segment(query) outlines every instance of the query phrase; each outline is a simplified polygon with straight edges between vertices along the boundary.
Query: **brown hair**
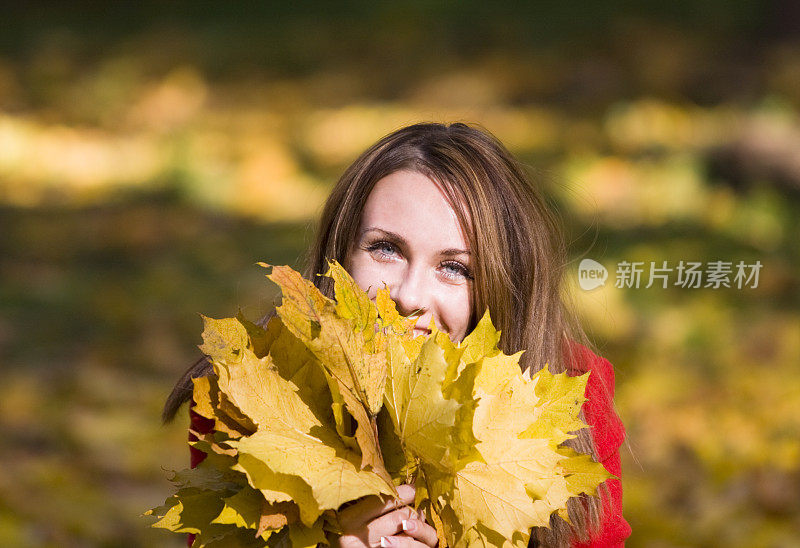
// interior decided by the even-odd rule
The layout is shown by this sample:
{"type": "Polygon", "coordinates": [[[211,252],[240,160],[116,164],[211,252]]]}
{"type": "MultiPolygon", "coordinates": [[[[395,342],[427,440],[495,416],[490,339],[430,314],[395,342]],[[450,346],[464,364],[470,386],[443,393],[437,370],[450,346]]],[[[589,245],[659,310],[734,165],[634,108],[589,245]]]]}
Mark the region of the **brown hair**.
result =
{"type": "MultiPolygon", "coordinates": [[[[566,249],[558,222],[538,188],[530,183],[525,170],[498,140],[485,131],[458,122],[450,125],[424,123],[404,127],[383,138],[363,153],[343,174],[329,196],[320,219],[316,240],[309,250],[304,273],[326,295],[333,296],[332,280],[318,275],[326,270],[329,259],[347,264],[348,255],[356,236],[367,197],[377,182],[389,174],[402,170],[420,172],[441,186],[465,230],[472,255],[473,284],[471,329],[487,308],[496,327],[502,331],[500,346],[507,355],[525,349],[520,366],[534,373],[548,364],[551,373],[568,371],[574,342],[586,343],[586,339],[573,314],[568,313],[563,298],[561,281],[566,261],[566,249]]],[[[533,529],[532,542],[548,546],[567,546],[571,539],[587,540],[590,531],[598,527],[602,505],[596,496],[570,500],[568,511],[572,525],[553,514],[550,528],[533,529]]],[[[210,365],[202,359],[189,368],[175,387],[165,406],[163,419],[170,420],[180,405],[191,397],[191,378],[210,373],[210,365]]],[[[577,451],[596,457],[594,443],[587,427],[566,443],[577,451]]]]}

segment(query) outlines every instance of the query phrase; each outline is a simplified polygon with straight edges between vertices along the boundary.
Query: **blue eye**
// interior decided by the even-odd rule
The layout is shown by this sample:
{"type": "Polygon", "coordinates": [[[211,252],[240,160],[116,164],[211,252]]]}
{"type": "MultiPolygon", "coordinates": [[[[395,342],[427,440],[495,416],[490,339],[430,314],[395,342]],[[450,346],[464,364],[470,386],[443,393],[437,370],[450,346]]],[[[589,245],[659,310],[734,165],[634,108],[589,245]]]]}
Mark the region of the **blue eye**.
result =
{"type": "Polygon", "coordinates": [[[455,261],[449,261],[442,264],[442,268],[446,271],[446,275],[449,277],[462,277],[471,281],[472,277],[469,270],[466,266],[459,262],[455,261]]]}
{"type": "Polygon", "coordinates": [[[368,245],[366,249],[370,252],[376,252],[382,256],[390,256],[398,252],[395,246],[389,242],[385,241],[378,241],[368,245]]]}

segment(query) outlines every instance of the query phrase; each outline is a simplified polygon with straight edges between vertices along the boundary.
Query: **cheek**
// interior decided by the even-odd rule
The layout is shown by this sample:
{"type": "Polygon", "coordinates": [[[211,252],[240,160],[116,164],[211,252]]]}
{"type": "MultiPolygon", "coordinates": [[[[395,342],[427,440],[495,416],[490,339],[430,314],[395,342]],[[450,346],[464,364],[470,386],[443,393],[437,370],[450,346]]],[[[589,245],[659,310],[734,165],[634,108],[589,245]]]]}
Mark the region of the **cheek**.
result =
{"type": "Polygon", "coordinates": [[[450,328],[451,334],[451,338],[456,341],[460,341],[466,336],[472,309],[471,302],[471,293],[468,286],[466,285],[450,293],[447,296],[442,302],[441,311],[444,321],[450,328]]]}
{"type": "Polygon", "coordinates": [[[367,254],[360,251],[356,251],[351,256],[347,262],[347,270],[359,287],[367,293],[371,299],[375,298],[379,288],[383,287],[384,282],[390,283],[389,274],[385,266],[372,260],[367,254]]]}

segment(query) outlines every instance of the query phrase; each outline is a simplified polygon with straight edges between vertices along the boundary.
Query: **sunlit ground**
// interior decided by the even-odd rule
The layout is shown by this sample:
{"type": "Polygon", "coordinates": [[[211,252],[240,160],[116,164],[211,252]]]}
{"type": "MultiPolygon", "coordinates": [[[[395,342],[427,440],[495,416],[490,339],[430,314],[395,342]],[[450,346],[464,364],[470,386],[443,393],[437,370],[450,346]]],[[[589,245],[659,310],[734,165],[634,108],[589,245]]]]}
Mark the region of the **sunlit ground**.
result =
{"type": "MultiPolygon", "coordinates": [[[[347,164],[377,138],[402,125],[421,120],[478,122],[495,134],[532,169],[563,216],[573,251],[566,282],[592,339],[617,368],[617,408],[628,428],[629,444],[623,448],[625,513],[635,532],[628,546],[792,546],[800,526],[800,187],[797,46],[777,46],[770,56],[771,79],[759,95],[745,102],[735,97],[699,102],[648,84],[648,64],[633,65],[640,81],[635,94],[627,93],[602,64],[577,69],[548,55],[485,56],[403,81],[402,91],[371,90],[367,77],[351,69],[324,68],[293,76],[252,75],[245,68],[223,79],[189,55],[151,68],[161,43],[170,45],[176,37],[164,31],[117,43],[86,68],[57,34],[34,55],[0,58],[0,360],[3,376],[0,404],[0,544],[7,546],[179,546],[182,540],[149,529],[141,513],[170,494],[166,471],[188,465],[185,416],[165,427],[158,420],[163,400],[179,374],[197,355],[201,314],[226,317],[241,309],[253,320],[268,310],[276,295],[255,262],[299,265],[326,193],[347,164]],[[621,261],[676,265],[681,261],[762,263],[757,288],[615,287],[614,269],[621,261]],[[595,79],[608,100],[587,104],[551,98],[577,77],[595,79]],[[587,292],[578,287],[578,263],[586,257],[603,264],[611,275],[604,286],[587,292]]],[[[690,62],[697,46],[688,37],[665,54],[643,33],[637,38],[661,69],[666,88],[681,79],[680,68],[667,63],[670,52],[690,62]]]]}

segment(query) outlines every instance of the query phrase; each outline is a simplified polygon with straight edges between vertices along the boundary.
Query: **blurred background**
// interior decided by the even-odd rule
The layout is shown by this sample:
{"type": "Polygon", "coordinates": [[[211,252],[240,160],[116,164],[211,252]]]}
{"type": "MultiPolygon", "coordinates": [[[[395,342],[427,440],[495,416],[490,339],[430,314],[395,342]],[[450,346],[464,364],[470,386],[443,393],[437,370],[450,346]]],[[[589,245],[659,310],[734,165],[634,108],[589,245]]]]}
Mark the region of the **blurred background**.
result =
{"type": "Polygon", "coordinates": [[[477,122],[496,135],[532,169],[564,219],[573,254],[567,278],[590,335],[617,370],[617,407],[628,428],[629,444],[622,449],[626,516],[634,530],[628,546],[796,546],[800,522],[800,8],[791,1],[677,0],[672,2],[516,3],[450,2],[238,3],[143,2],[4,3],[0,24],[0,373],[0,546],[180,546],[181,539],[148,527],[141,513],[169,496],[168,471],[188,466],[185,408],[167,427],[160,424],[160,409],[176,378],[198,355],[202,315],[260,317],[276,299],[257,261],[298,266],[327,192],[346,166],[374,140],[403,125],[423,120],[477,122]],[[692,288],[651,286],[615,288],[614,271],[620,261],[676,265],[680,261],[762,262],[758,287],[692,288]],[[577,264],[589,257],[610,270],[605,286],[588,292],[579,289],[577,264]]]}

